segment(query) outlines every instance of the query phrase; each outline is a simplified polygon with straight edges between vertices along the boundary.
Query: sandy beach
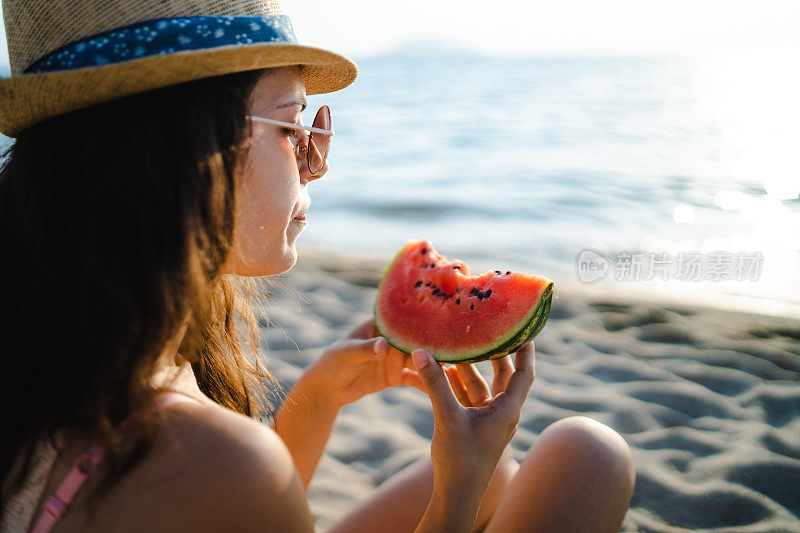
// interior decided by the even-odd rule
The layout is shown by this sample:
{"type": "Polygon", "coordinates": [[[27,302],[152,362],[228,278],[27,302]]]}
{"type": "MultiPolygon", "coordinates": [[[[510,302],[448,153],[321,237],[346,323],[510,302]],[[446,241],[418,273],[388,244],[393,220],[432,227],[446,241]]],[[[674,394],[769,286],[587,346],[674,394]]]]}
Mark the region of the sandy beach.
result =
{"type": "MultiPolygon", "coordinates": [[[[519,429],[511,444],[519,460],[544,428],[556,420],[573,415],[586,415],[613,427],[632,447],[637,468],[636,491],[621,531],[672,532],[690,530],[737,532],[800,531],[800,320],[652,301],[640,295],[615,293],[562,283],[557,288],[549,323],[536,340],[536,381],[522,414],[519,429]]],[[[287,388],[322,350],[371,314],[379,275],[388,258],[368,255],[346,256],[322,250],[301,248],[297,265],[290,272],[272,277],[271,300],[263,307],[272,325],[263,318],[262,347],[267,364],[287,388]]],[[[432,431],[431,407],[426,396],[414,389],[398,388],[369,396],[343,409],[309,492],[317,527],[324,529],[370,493],[373,488],[427,452],[432,431]]],[[[481,362],[479,368],[490,377],[490,365],[481,362]]]]}

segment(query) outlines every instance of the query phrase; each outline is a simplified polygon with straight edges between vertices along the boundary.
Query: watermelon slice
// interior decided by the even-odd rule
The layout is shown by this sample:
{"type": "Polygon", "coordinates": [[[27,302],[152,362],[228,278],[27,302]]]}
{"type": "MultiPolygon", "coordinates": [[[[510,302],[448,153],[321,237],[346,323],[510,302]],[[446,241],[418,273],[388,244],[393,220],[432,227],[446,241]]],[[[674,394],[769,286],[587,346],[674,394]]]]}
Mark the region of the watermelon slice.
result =
{"type": "Polygon", "coordinates": [[[377,330],[398,350],[409,353],[418,348],[427,349],[437,361],[459,363],[498,358],[515,351],[535,337],[544,326],[548,318],[553,293],[554,283],[546,277],[511,271],[490,271],[472,277],[465,262],[457,260],[450,262],[436,252],[429,239],[410,240],[398,253],[382,274],[374,311],[377,330]]]}

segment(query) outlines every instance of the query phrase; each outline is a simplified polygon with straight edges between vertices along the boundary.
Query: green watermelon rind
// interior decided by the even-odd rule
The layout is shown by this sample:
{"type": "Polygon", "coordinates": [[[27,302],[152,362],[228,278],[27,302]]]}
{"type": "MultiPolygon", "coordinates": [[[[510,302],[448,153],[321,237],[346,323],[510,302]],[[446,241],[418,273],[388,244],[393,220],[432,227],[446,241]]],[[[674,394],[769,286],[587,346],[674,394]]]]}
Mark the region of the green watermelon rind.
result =
{"type": "MultiPolygon", "coordinates": [[[[500,358],[519,349],[529,342],[543,329],[547,322],[551,306],[554,289],[554,285],[551,281],[542,292],[536,306],[528,318],[524,322],[520,329],[510,335],[498,341],[499,344],[478,355],[467,354],[446,359],[439,359],[435,353],[431,353],[437,361],[447,363],[471,363],[500,358]]],[[[374,310],[375,318],[375,327],[379,335],[384,336],[390,345],[404,353],[410,353],[416,348],[410,348],[393,341],[387,336],[382,333],[378,323],[377,304],[374,310]]],[[[408,245],[397,253],[394,260],[388,264],[382,273],[379,288],[386,275],[398,257],[405,252],[408,245]]]]}

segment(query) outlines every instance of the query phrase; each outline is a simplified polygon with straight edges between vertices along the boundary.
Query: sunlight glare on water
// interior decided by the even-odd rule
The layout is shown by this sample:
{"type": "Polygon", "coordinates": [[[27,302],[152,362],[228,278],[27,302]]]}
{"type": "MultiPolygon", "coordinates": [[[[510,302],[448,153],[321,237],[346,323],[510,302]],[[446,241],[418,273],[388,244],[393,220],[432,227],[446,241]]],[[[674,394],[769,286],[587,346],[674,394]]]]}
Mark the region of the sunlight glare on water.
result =
{"type": "MultiPolygon", "coordinates": [[[[300,243],[391,254],[410,238],[428,237],[447,258],[481,258],[499,267],[513,266],[576,282],[577,257],[586,248],[607,255],[689,251],[763,254],[762,275],[755,281],[667,281],[668,291],[694,295],[724,293],[797,302],[800,292],[800,162],[797,158],[800,84],[797,74],[798,54],[768,50],[687,58],[485,58],[459,55],[422,57],[386,56],[361,60],[359,80],[344,92],[311,96],[314,102],[332,104],[337,135],[330,155],[331,173],[311,187],[314,220],[300,243]]],[[[607,278],[607,283],[634,283],[607,278]]],[[[635,289],[653,285],[643,281],[635,289]]]]}

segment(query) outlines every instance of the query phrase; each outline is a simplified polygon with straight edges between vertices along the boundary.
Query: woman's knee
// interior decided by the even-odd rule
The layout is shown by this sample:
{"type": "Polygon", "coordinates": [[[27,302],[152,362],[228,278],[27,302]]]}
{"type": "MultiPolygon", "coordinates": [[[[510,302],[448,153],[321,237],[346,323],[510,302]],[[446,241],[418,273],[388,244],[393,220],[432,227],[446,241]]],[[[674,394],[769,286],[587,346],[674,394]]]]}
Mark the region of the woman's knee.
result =
{"type": "Polygon", "coordinates": [[[635,470],[630,448],[623,438],[611,428],[593,419],[583,416],[572,416],[553,423],[542,432],[533,448],[528,453],[523,465],[535,456],[540,460],[552,461],[552,467],[561,470],[568,469],[580,476],[596,480],[599,484],[613,482],[619,489],[627,489],[632,492],[635,479],[635,470]]]}

